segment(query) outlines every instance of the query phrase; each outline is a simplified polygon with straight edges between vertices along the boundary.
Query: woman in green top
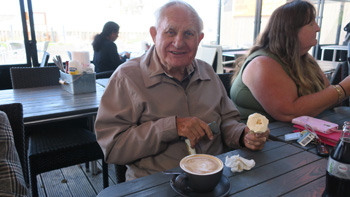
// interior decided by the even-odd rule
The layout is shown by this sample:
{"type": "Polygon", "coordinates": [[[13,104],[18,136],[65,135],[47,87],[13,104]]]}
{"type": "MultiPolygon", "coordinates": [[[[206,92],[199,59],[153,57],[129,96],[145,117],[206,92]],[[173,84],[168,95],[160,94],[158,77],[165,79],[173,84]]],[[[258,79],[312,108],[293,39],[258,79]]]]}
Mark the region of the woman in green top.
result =
{"type": "Polygon", "coordinates": [[[296,0],[285,4],[278,8],[274,11],[265,30],[259,37],[256,43],[250,50],[246,56],[238,64],[238,68],[231,89],[230,96],[240,111],[242,120],[246,120],[249,114],[256,112],[264,114],[271,120],[290,122],[293,118],[304,115],[315,116],[338,103],[350,94],[350,78],[349,76],[335,86],[330,86],[329,82],[313,57],[308,52],[312,46],[317,45],[316,34],[320,29],[315,20],[315,9],[312,4],[306,1],[296,0]]]}

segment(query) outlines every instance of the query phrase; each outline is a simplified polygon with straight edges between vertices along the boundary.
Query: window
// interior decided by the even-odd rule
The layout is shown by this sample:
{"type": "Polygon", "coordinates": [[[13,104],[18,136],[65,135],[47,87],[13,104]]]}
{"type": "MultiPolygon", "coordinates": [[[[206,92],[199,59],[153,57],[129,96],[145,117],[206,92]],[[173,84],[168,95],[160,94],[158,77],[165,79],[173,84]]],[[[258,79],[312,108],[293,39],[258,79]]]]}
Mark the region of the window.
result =
{"type": "MultiPolygon", "coordinates": [[[[330,1],[325,1],[322,20],[322,24],[319,43],[322,44],[330,44],[343,45],[343,43],[345,39],[346,32],[343,30],[346,25],[346,24],[350,22],[350,2],[330,1]]],[[[316,2],[315,6],[317,9],[317,4],[316,2]]]]}
{"type": "MultiPolygon", "coordinates": [[[[62,0],[54,3],[46,0],[24,0],[16,1],[0,0],[1,5],[0,12],[0,65],[31,64],[27,58],[26,53],[35,57],[32,53],[37,53],[38,63],[40,63],[43,53],[46,49],[52,56],[60,55],[64,61],[69,59],[67,51],[83,50],[90,52],[90,60],[94,56],[91,44],[95,35],[101,32],[104,24],[108,21],[114,21],[120,25],[120,34],[116,42],[119,52],[126,51],[132,52],[132,56],[137,56],[143,53],[145,43],[152,44],[152,40],[149,34],[149,27],[154,24],[153,12],[168,0],[103,0],[97,1],[75,0],[62,0]],[[32,7],[35,35],[34,46],[27,47],[31,41],[32,33],[30,27],[27,5],[25,5],[25,15],[23,23],[27,25],[29,41],[25,41],[19,2],[31,3],[32,7]]],[[[254,37],[257,1],[253,0],[185,0],[197,10],[204,22],[204,38],[201,43],[207,45],[219,43],[226,49],[247,49],[254,44],[254,37]]],[[[333,1],[327,0],[324,7],[319,43],[324,44],[343,44],[346,33],[343,29],[350,20],[344,16],[350,16],[350,2],[333,1]]],[[[284,4],[287,0],[261,0],[262,5],[261,14],[260,30],[263,31],[272,12],[279,6],[284,4]]],[[[316,9],[319,1],[313,0],[316,9]]],[[[52,64],[52,58],[48,61],[52,64]]]]}
{"type": "Polygon", "coordinates": [[[253,43],[254,31],[254,22],[255,16],[256,0],[222,0],[221,14],[221,18],[220,43],[223,47],[223,49],[243,49],[251,47],[253,43]]]}
{"type": "MultiPolygon", "coordinates": [[[[113,21],[119,24],[120,28],[119,36],[116,42],[119,52],[126,51],[130,51],[132,56],[137,56],[143,53],[145,43],[152,44],[153,42],[149,33],[149,29],[154,23],[154,11],[168,0],[103,0],[97,1],[75,0],[62,0],[58,2],[53,6],[51,1],[41,0],[32,0],[35,25],[35,31],[37,43],[38,57],[42,57],[42,52],[47,49],[51,56],[60,55],[63,60],[69,60],[67,51],[89,51],[91,61],[93,56],[93,52],[91,44],[95,35],[101,33],[104,24],[108,21],[113,21]]],[[[198,12],[205,22],[205,32],[204,43],[216,42],[217,14],[218,1],[209,0],[201,1],[191,0],[187,0],[198,12]]],[[[49,61],[52,62],[52,57],[49,61]]]]}
{"type": "Polygon", "coordinates": [[[17,1],[0,0],[0,4],[4,6],[0,6],[0,65],[22,64],[26,64],[26,54],[24,44],[23,31],[20,12],[20,5],[17,1]]]}

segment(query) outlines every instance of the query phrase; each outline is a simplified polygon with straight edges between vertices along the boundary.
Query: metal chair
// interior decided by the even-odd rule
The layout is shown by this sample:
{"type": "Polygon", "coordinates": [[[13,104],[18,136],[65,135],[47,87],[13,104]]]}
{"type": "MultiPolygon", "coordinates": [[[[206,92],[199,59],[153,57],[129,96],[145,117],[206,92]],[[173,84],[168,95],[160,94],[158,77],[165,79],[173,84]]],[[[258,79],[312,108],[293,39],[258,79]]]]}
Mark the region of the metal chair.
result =
{"type": "MultiPolygon", "coordinates": [[[[28,137],[28,160],[30,184],[33,196],[38,196],[38,190],[36,177],[38,174],[61,168],[96,160],[102,159],[103,179],[103,188],[108,187],[108,166],[104,161],[104,155],[99,145],[96,140],[96,137],[93,131],[93,119],[81,118],[79,119],[75,119],[30,126],[26,126],[25,130],[28,137]]],[[[51,67],[41,67],[37,68],[15,68],[11,69],[11,78],[14,88],[24,87],[29,88],[29,83],[33,87],[45,86],[58,84],[59,77],[58,70],[51,67]],[[43,79],[34,79],[41,77],[43,79]],[[38,81],[34,83],[33,81],[38,81]]]]}

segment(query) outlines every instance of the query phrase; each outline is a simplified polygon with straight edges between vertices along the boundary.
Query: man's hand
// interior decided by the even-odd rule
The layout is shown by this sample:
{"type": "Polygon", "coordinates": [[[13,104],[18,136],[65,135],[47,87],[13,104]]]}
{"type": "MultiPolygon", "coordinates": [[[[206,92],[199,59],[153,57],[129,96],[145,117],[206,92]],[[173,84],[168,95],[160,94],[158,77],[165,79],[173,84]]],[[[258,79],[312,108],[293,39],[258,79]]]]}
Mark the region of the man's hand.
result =
{"type": "Polygon", "coordinates": [[[250,132],[249,128],[247,126],[244,131],[244,143],[246,147],[252,150],[261,150],[264,146],[268,138],[270,132],[269,128],[266,132],[262,133],[258,133],[250,132]]]}
{"type": "Polygon", "coordinates": [[[177,129],[178,135],[181,136],[185,137],[189,139],[191,144],[191,147],[194,148],[195,146],[199,141],[201,139],[202,139],[206,134],[211,141],[213,139],[213,135],[208,124],[196,117],[189,117],[183,118],[177,117],[176,119],[177,129]]]}

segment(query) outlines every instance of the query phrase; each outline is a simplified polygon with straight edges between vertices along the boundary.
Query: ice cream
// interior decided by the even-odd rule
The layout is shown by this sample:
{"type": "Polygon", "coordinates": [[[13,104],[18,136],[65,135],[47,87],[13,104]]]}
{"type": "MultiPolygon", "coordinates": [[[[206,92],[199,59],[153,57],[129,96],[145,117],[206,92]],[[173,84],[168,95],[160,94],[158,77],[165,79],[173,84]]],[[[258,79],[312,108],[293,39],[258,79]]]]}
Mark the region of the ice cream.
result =
{"type": "Polygon", "coordinates": [[[254,114],[249,115],[247,123],[247,125],[250,130],[251,131],[255,133],[263,133],[263,132],[267,131],[268,127],[269,121],[266,117],[258,113],[254,113],[254,114]]]}

